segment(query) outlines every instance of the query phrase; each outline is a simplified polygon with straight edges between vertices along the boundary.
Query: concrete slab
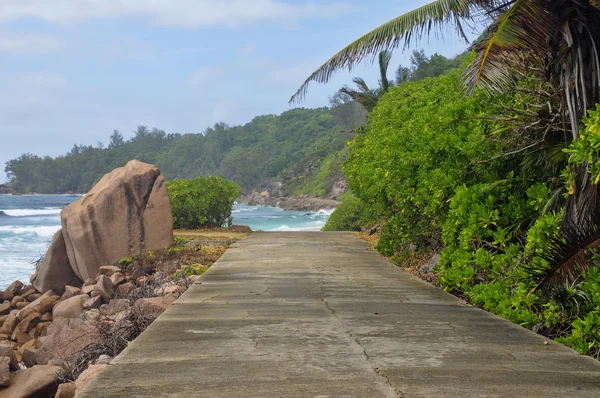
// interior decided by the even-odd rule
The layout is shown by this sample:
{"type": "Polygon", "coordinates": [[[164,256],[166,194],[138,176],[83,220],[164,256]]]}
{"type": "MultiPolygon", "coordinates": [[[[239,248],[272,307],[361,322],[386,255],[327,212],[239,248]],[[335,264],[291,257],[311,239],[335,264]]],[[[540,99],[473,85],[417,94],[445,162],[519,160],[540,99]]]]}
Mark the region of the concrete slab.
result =
{"type": "Polygon", "coordinates": [[[509,322],[473,307],[403,271],[369,249],[365,243],[345,233],[302,232],[298,233],[256,233],[232,246],[216,264],[98,376],[79,397],[421,397],[600,397],[600,363],[553,342],[546,344],[544,338],[509,322]]]}

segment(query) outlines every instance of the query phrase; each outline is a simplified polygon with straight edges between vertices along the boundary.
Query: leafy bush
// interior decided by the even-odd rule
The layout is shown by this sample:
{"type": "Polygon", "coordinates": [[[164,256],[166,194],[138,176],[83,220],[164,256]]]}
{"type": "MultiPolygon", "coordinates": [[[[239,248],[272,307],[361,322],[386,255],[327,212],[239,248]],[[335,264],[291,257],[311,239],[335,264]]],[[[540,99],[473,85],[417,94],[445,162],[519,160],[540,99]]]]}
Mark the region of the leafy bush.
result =
{"type": "Polygon", "coordinates": [[[167,185],[172,208],[175,228],[184,229],[191,229],[203,227],[220,227],[231,220],[231,214],[235,199],[241,195],[241,188],[233,182],[227,181],[220,177],[207,177],[199,176],[192,180],[178,179],[169,181],[167,185]]]}
{"type": "Polygon", "coordinates": [[[368,206],[359,199],[354,196],[348,196],[335,210],[331,215],[322,230],[325,231],[360,231],[362,227],[366,226],[375,221],[374,217],[368,206]]]}
{"type": "MultiPolygon", "coordinates": [[[[467,98],[463,96],[458,71],[438,78],[402,84],[383,96],[369,118],[365,133],[358,136],[350,147],[349,155],[343,166],[350,187],[357,197],[336,210],[326,228],[357,229],[366,225],[361,215],[369,213],[381,217],[384,224],[377,248],[381,253],[407,265],[415,252],[441,249],[440,265],[435,269],[437,283],[443,288],[491,312],[557,340],[585,354],[600,357],[600,253],[593,256],[590,269],[573,282],[543,292],[532,277],[532,269],[547,266],[544,256],[556,241],[565,212],[564,192],[573,190],[576,167],[568,168],[561,176],[567,180],[567,191],[559,177],[566,164],[564,141],[529,151],[524,141],[540,138],[523,136],[523,130],[513,130],[515,117],[506,117],[507,125],[499,121],[498,109],[521,109],[527,101],[522,94],[498,99],[502,108],[497,107],[479,93],[467,98]]],[[[584,119],[584,127],[566,151],[571,165],[589,164],[591,182],[600,183],[600,105],[584,119]]]]}
{"type": "Polygon", "coordinates": [[[441,231],[449,201],[457,186],[477,180],[485,169],[476,167],[476,160],[488,158],[494,144],[486,139],[486,132],[495,125],[482,119],[488,107],[489,99],[478,93],[467,98],[461,86],[460,72],[456,71],[447,75],[399,85],[383,96],[370,116],[366,131],[355,139],[343,168],[352,191],[377,214],[382,214],[389,220],[380,240],[380,250],[388,255],[411,245],[439,244],[441,231]]]}

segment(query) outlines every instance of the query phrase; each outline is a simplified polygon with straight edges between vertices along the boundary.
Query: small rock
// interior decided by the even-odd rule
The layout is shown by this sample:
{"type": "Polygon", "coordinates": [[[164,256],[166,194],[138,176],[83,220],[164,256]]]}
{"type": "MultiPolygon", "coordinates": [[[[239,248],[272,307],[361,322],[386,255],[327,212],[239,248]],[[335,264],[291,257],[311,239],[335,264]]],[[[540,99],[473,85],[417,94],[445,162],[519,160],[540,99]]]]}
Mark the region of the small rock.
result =
{"type": "Polygon", "coordinates": [[[54,319],[48,329],[47,336],[43,337],[39,339],[39,346],[36,360],[38,364],[57,363],[81,351],[89,345],[100,340],[97,328],[93,325],[78,318],[61,318],[54,319]]]}
{"type": "Polygon", "coordinates": [[[13,294],[6,290],[4,291],[0,291],[0,301],[8,301],[12,300],[13,296],[13,294]]]}
{"type": "Polygon", "coordinates": [[[12,309],[11,302],[7,300],[0,304],[0,315],[7,315],[12,309]]]}
{"type": "Polygon", "coordinates": [[[29,303],[25,301],[17,303],[15,307],[17,310],[21,310],[27,307],[30,303],[29,303]]]}
{"type": "Polygon", "coordinates": [[[22,355],[22,359],[23,363],[27,368],[31,368],[37,364],[36,359],[38,350],[36,349],[24,349],[22,355]]]}
{"type": "Polygon", "coordinates": [[[104,275],[109,277],[116,273],[117,272],[121,272],[121,270],[119,267],[111,265],[104,265],[106,266],[101,266],[98,271],[99,275],[104,275]]]}
{"type": "Polygon", "coordinates": [[[22,354],[25,350],[34,350],[38,348],[38,340],[36,339],[34,339],[24,344],[20,347],[18,348],[18,352],[22,354]]]}
{"type": "Polygon", "coordinates": [[[8,345],[4,344],[0,344],[0,357],[6,357],[10,358],[10,370],[11,370],[15,371],[20,369],[15,352],[14,352],[13,348],[8,345]]]}
{"type": "Polygon", "coordinates": [[[23,297],[19,296],[14,296],[12,300],[11,301],[11,306],[16,308],[16,304],[20,302],[24,302],[26,301],[23,297]]]}
{"type": "Polygon", "coordinates": [[[18,324],[19,320],[16,315],[16,314],[12,313],[14,314],[9,314],[7,318],[0,329],[0,333],[5,334],[12,334],[14,330],[18,324]]]}
{"type": "Polygon", "coordinates": [[[84,312],[83,303],[90,297],[87,295],[78,295],[57,303],[53,308],[53,313],[52,311],[53,319],[55,320],[60,317],[67,318],[77,318],[84,312]]]}
{"type": "Polygon", "coordinates": [[[135,287],[131,282],[127,282],[118,286],[118,295],[122,297],[125,297],[129,295],[135,288],[135,287]]]}
{"type": "Polygon", "coordinates": [[[94,291],[95,285],[87,285],[83,287],[82,287],[80,291],[83,294],[90,294],[94,291]]]}
{"type": "Polygon", "coordinates": [[[10,292],[13,296],[17,294],[23,287],[24,286],[22,282],[17,280],[18,281],[14,281],[6,290],[6,291],[10,292]]]}
{"type": "Polygon", "coordinates": [[[182,286],[176,285],[172,284],[174,285],[165,285],[160,287],[155,290],[156,295],[172,295],[178,298],[185,290],[182,286]]]}
{"type": "Polygon", "coordinates": [[[58,388],[55,398],[74,398],[76,394],[77,389],[76,388],[76,384],[72,382],[70,383],[64,383],[59,385],[58,388]]]}
{"type": "MultiPolygon", "coordinates": [[[[39,305],[43,297],[55,296],[54,292],[50,290],[43,295],[39,297],[39,298],[28,304],[24,307],[18,312],[17,317],[21,320],[22,320],[27,317],[27,316],[33,312],[40,312],[39,305]]],[[[24,303],[18,303],[17,306],[18,306],[24,303]]]]}
{"type": "Polygon", "coordinates": [[[144,271],[143,271],[142,267],[136,264],[137,265],[134,265],[132,270],[131,271],[131,277],[135,280],[145,275],[144,271]]]}
{"type": "Polygon", "coordinates": [[[14,330],[11,339],[21,345],[26,343],[32,340],[34,338],[17,326],[14,330]]]}
{"type": "Polygon", "coordinates": [[[28,285],[20,290],[19,295],[26,299],[31,295],[37,293],[37,291],[32,285],[28,285]]]}
{"type": "Polygon", "coordinates": [[[154,279],[150,276],[141,276],[136,281],[138,286],[142,286],[147,284],[153,280],[154,279]]]}
{"type": "Polygon", "coordinates": [[[30,331],[37,326],[37,325],[41,320],[41,314],[37,312],[32,312],[34,313],[29,314],[26,318],[21,321],[17,327],[19,329],[26,333],[30,331]]]}
{"type": "Polygon", "coordinates": [[[43,314],[41,318],[41,322],[50,322],[54,319],[53,318],[52,312],[48,312],[44,314],[43,314]]]}
{"type": "Polygon", "coordinates": [[[98,296],[94,297],[91,297],[84,302],[82,307],[86,310],[95,309],[99,308],[102,304],[103,299],[102,296],[98,296]]]}
{"type": "Polygon", "coordinates": [[[107,304],[102,306],[101,310],[102,314],[110,316],[120,312],[129,309],[132,303],[129,299],[113,299],[107,304]]]}
{"type": "Polygon", "coordinates": [[[48,312],[51,311],[54,305],[58,300],[59,302],[60,296],[47,296],[43,297],[40,299],[39,308],[39,312],[43,314],[48,312]]]}
{"type": "Polygon", "coordinates": [[[441,258],[440,254],[435,254],[428,260],[429,261],[420,267],[418,272],[423,274],[432,273],[434,268],[438,266],[441,258]]]}
{"type": "Polygon", "coordinates": [[[103,364],[96,365],[91,365],[79,376],[75,382],[77,391],[82,391],[101,371],[105,369],[107,365],[103,364]]]}
{"type": "Polygon", "coordinates": [[[247,233],[252,232],[252,230],[249,226],[245,225],[231,225],[228,229],[234,232],[243,233],[247,233]]]}
{"type": "Polygon", "coordinates": [[[32,284],[33,285],[38,276],[38,272],[36,272],[30,276],[30,284],[32,284]]]}
{"type": "Polygon", "coordinates": [[[66,286],[65,287],[65,291],[62,296],[61,299],[65,299],[70,298],[81,293],[81,288],[73,286],[68,285],[66,286]]]}
{"type": "Polygon", "coordinates": [[[119,284],[125,283],[127,279],[126,278],[121,272],[116,272],[110,276],[110,279],[112,283],[116,286],[121,285],[119,284]]]}
{"type": "Polygon", "coordinates": [[[47,332],[47,330],[51,324],[53,322],[40,322],[36,327],[36,333],[38,337],[41,336],[41,337],[46,336],[47,332]]]}
{"type": "Polygon", "coordinates": [[[113,298],[115,294],[115,285],[111,282],[110,278],[104,275],[101,275],[91,294],[92,297],[96,297],[98,296],[102,297],[105,302],[107,302],[113,298]]]}
{"type": "Polygon", "coordinates": [[[38,365],[33,367],[15,372],[11,375],[10,386],[4,389],[0,390],[0,398],[14,398],[37,397],[52,397],[56,393],[58,386],[56,382],[56,376],[63,373],[62,367],[56,366],[42,366],[38,365]]]}
{"type": "Polygon", "coordinates": [[[141,299],[136,301],[134,308],[136,312],[145,316],[153,316],[157,317],[161,314],[176,301],[175,297],[171,295],[166,295],[166,296],[147,298],[141,299]]]}
{"type": "Polygon", "coordinates": [[[100,309],[91,309],[87,311],[86,311],[80,315],[79,319],[89,323],[94,324],[99,321],[101,313],[100,315],[100,309]]]}
{"type": "Polygon", "coordinates": [[[0,387],[6,387],[10,385],[10,372],[9,365],[10,367],[11,358],[7,357],[1,357],[0,355],[0,387]]]}
{"type": "Polygon", "coordinates": [[[113,358],[108,355],[103,354],[102,356],[101,354],[95,362],[96,365],[108,365],[111,361],[113,358]]]}
{"type": "Polygon", "coordinates": [[[32,302],[38,300],[42,295],[39,293],[32,293],[34,294],[30,294],[27,298],[27,301],[32,302]]]}

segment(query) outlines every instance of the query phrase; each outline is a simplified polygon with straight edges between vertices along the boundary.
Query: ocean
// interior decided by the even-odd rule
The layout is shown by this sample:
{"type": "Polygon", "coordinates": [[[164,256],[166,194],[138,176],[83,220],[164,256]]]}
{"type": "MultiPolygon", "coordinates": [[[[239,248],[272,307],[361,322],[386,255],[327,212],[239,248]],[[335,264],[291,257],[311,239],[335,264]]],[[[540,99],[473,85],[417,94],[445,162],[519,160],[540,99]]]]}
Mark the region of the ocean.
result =
{"type": "MultiPolygon", "coordinates": [[[[0,195],[0,289],[4,289],[15,280],[28,281],[35,268],[34,261],[45,253],[53,235],[60,227],[60,210],[81,196],[75,195],[26,195],[20,196],[0,195]]],[[[233,212],[234,224],[249,225],[253,230],[274,231],[289,231],[318,230],[324,225],[332,211],[328,210],[316,212],[300,211],[285,211],[279,208],[260,206],[247,206],[236,202],[233,212]]]]}

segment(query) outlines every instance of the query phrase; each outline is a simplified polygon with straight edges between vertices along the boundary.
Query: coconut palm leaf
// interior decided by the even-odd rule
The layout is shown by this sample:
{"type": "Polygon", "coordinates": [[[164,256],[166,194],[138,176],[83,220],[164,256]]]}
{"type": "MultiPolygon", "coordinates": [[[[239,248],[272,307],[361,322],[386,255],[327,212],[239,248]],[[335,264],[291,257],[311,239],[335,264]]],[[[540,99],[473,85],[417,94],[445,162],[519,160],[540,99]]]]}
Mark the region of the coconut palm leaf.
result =
{"type": "Polygon", "coordinates": [[[363,93],[370,92],[371,90],[363,79],[359,77],[355,77],[354,79],[353,77],[353,81],[363,93]]]}
{"type": "Polygon", "coordinates": [[[517,0],[492,23],[481,39],[470,48],[478,53],[476,59],[465,71],[465,82],[468,88],[472,91],[478,86],[490,92],[504,92],[513,87],[514,81],[511,65],[515,54],[524,55],[530,55],[544,59],[549,50],[548,42],[549,38],[548,32],[552,31],[557,25],[540,1],[522,0],[517,0]]]}
{"type": "Polygon", "coordinates": [[[464,29],[464,25],[474,21],[475,17],[482,14],[476,11],[483,9],[491,9],[502,3],[496,0],[437,0],[402,15],[386,23],[366,34],[343,49],[332,57],[320,67],[310,76],[290,99],[290,103],[300,100],[305,96],[308,86],[312,81],[327,83],[337,70],[342,69],[350,70],[357,64],[370,56],[373,61],[373,56],[381,51],[396,48],[402,43],[407,46],[415,36],[419,38],[448,24],[453,24],[461,37],[468,42],[464,29]]]}
{"type": "Polygon", "coordinates": [[[388,91],[391,85],[387,77],[387,71],[393,54],[389,51],[385,50],[380,52],[379,57],[380,79],[379,83],[380,85],[380,90],[384,93],[388,91]]]}
{"type": "Polygon", "coordinates": [[[591,219],[583,225],[579,224],[563,224],[558,238],[552,239],[540,257],[546,261],[542,264],[531,264],[525,268],[537,284],[533,291],[540,290],[550,290],[566,282],[572,283],[590,268],[592,254],[600,248],[600,225],[591,219]]]}
{"type": "Polygon", "coordinates": [[[541,288],[547,290],[566,282],[570,284],[589,269],[591,254],[600,248],[600,211],[598,211],[598,193],[597,186],[591,182],[586,167],[579,167],[576,185],[579,194],[570,196],[565,214],[558,237],[551,240],[540,257],[545,260],[546,264],[531,264],[525,268],[537,284],[534,290],[541,288]]]}
{"type": "Polygon", "coordinates": [[[363,90],[363,87],[360,87],[360,90],[354,90],[344,86],[339,91],[347,95],[362,106],[367,112],[371,112],[377,103],[379,98],[377,94],[370,90],[363,90]]]}

